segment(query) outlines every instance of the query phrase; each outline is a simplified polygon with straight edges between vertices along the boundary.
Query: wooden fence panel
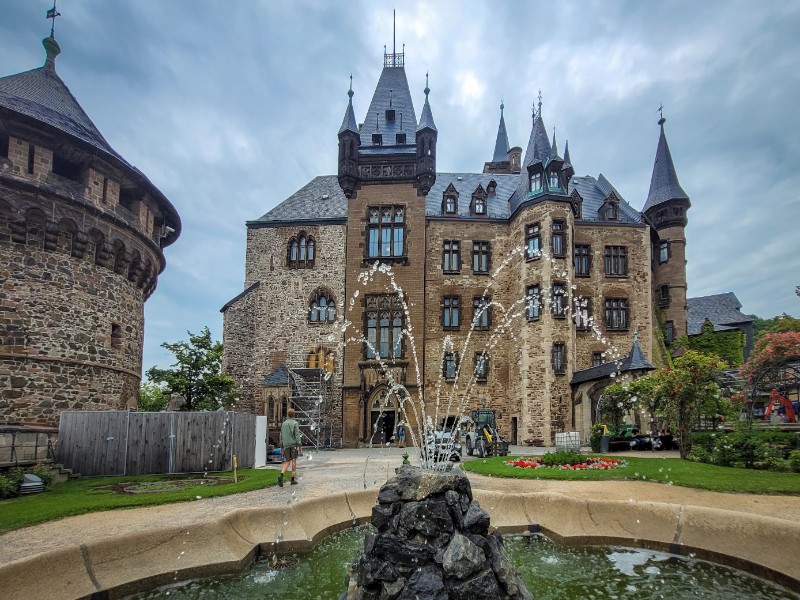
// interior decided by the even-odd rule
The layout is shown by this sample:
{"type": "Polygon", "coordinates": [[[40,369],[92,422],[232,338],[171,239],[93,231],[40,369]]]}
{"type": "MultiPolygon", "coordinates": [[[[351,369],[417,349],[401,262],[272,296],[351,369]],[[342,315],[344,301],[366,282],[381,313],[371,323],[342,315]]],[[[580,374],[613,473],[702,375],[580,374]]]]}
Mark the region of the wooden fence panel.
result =
{"type": "Polygon", "coordinates": [[[171,413],[131,413],[129,426],[126,473],[130,475],[164,473],[168,472],[170,461],[170,429],[171,413]]]}
{"type": "Polygon", "coordinates": [[[219,471],[232,469],[232,456],[236,453],[238,465],[243,469],[254,465],[256,420],[253,414],[214,412],[131,413],[124,411],[65,411],[61,413],[58,443],[58,460],[68,468],[85,475],[132,475],[153,473],[219,471]]]}

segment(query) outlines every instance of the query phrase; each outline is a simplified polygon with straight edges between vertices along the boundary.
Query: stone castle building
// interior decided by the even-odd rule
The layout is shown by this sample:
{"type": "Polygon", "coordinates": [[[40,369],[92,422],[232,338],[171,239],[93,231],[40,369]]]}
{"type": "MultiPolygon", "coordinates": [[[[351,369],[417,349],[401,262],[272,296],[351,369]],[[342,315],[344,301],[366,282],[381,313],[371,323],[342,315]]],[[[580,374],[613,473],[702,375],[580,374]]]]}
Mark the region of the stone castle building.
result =
{"type": "Polygon", "coordinates": [[[577,176],[566,144],[562,152],[546,132],[541,99],[534,113],[527,148],[510,147],[502,107],[494,153],[481,172],[443,173],[436,170],[438,133],[426,85],[419,119],[408,87],[403,54],[385,54],[383,70],[362,123],[356,122],[352,89],[338,137],[338,175],[318,176],[263,216],[248,223],[244,291],[224,305],[224,369],[240,382],[242,408],[270,416],[275,427],[290,403],[313,398],[322,388],[303,393],[301,383],[323,378],[329,442],[347,446],[388,440],[401,417],[397,402],[386,394],[392,381],[401,382],[415,398],[423,385],[429,412],[440,397],[437,426],[476,406],[495,408],[502,432],[514,442],[551,445],[557,432],[579,430],[585,435],[596,418],[596,404],[602,390],[620,373],[641,374],[663,355],[663,330],[686,333],[685,229],[689,199],[677,180],[662,121],[649,194],[642,193],[643,212],[630,205],[604,176],[577,176]],[[365,275],[376,263],[390,265],[401,294],[380,271],[365,275]],[[352,323],[342,338],[337,319],[352,323]],[[451,397],[465,406],[447,405],[451,397]]]}
{"type": "Polygon", "coordinates": [[[162,249],[176,240],[181,230],[180,216],[164,195],[140,172],[109,145],[56,72],[55,60],[61,49],[52,34],[43,40],[47,56],[43,67],[0,78],[0,422],[57,425],[61,409],[123,409],[136,404],[141,375],[145,301],[155,290],[158,276],[166,266],[162,249]]]}

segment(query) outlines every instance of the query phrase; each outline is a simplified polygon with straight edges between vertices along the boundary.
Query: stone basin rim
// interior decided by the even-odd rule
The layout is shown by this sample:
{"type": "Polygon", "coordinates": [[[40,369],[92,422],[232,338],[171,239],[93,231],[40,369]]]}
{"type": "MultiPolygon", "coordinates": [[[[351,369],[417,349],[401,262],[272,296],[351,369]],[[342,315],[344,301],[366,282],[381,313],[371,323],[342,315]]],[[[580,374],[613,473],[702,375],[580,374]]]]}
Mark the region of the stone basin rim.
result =
{"type": "MultiPolygon", "coordinates": [[[[92,544],[71,545],[0,565],[0,575],[10,600],[52,598],[55,589],[64,593],[58,598],[111,600],[179,581],[239,573],[261,554],[303,552],[311,550],[322,538],[353,526],[354,519],[361,524],[369,522],[378,487],[361,491],[332,494],[326,497],[301,500],[287,506],[269,506],[235,509],[206,522],[186,527],[165,527],[156,531],[121,534],[92,544]],[[181,563],[187,548],[203,547],[181,563]],[[281,530],[285,535],[280,542],[273,541],[281,530]]],[[[560,492],[529,492],[513,494],[474,489],[474,496],[491,516],[492,529],[505,534],[541,533],[558,543],[570,545],[617,545],[654,550],[701,559],[740,569],[800,594],[800,578],[790,576],[788,557],[796,555],[800,523],[751,513],[698,506],[647,501],[589,500],[572,498],[560,492]]]]}

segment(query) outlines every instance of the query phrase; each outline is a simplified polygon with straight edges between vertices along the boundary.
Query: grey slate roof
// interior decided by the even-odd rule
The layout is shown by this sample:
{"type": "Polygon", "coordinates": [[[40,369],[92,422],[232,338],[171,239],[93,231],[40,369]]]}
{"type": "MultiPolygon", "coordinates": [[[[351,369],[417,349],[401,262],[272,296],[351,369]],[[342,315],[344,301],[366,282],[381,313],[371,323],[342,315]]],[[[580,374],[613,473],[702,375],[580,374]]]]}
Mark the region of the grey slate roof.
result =
{"type": "Polygon", "coordinates": [[[110,146],[57,73],[55,66],[55,58],[60,52],[57,42],[49,37],[43,40],[48,56],[45,64],[41,67],[20,73],[0,78],[0,110],[5,109],[36,121],[59,131],[82,143],[90,145],[115,163],[128,170],[130,175],[153,194],[168,215],[168,223],[175,231],[161,242],[165,246],[170,244],[180,235],[181,223],[178,213],[161,191],[140,171],[129,163],[110,146]]]}
{"type": "Polygon", "coordinates": [[[340,221],[347,218],[347,200],[339,184],[337,176],[333,175],[316,177],[300,189],[267,213],[255,220],[246,222],[248,226],[268,225],[273,224],[278,225],[285,222],[322,221],[340,221]]]}
{"type": "Polygon", "coordinates": [[[472,199],[472,195],[480,184],[486,191],[490,181],[494,180],[497,184],[495,195],[487,197],[487,218],[506,219],[510,216],[509,201],[515,191],[517,183],[517,174],[437,173],[436,181],[426,197],[426,216],[444,216],[456,218],[456,215],[445,215],[442,210],[443,193],[451,183],[459,193],[457,211],[457,217],[470,217],[470,207],[472,199]]]}
{"type": "Polygon", "coordinates": [[[281,364],[261,381],[261,386],[274,386],[283,385],[288,386],[289,382],[289,372],[285,365],[281,364]]]}
{"type": "Polygon", "coordinates": [[[682,199],[689,200],[688,196],[679,183],[663,127],[664,119],[662,118],[659,123],[661,128],[658,146],[647,200],[643,208],[643,212],[657,205],[672,199],[682,199]]]}
{"type": "Polygon", "coordinates": [[[600,210],[610,192],[614,192],[619,199],[619,219],[611,223],[638,224],[642,222],[642,215],[630,205],[604,176],[600,174],[597,179],[591,176],[571,177],[569,191],[577,190],[583,200],[581,222],[602,222],[600,215],[600,210]]]}
{"type": "Polygon", "coordinates": [[[406,133],[408,140],[412,140],[417,129],[416,117],[404,67],[384,67],[375,90],[361,129],[362,148],[372,145],[372,135],[378,133],[383,135],[384,146],[394,144],[396,133],[406,133]],[[392,106],[397,114],[394,122],[387,122],[385,116],[386,109],[390,107],[390,97],[392,106]]]}
{"type": "Polygon", "coordinates": [[[432,113],[429,102],[428,95],[429,90],[426,87],[425,101],[423,107],[421,118],[418,126],[417,131],[421,130],[424,128],[428,128],[434,131],[438,131],[432,116],[432,113]]]}
{"type": "Polygon", "coordinates": [[[645,370],[653,370],[656,368],[647,361],[637,342],[639,341],[634,341],[628,355],[619,363],[615,361],[610,362],[574,373],[571,384],[578,384],[584,382],[607,378],[613,373],[618,371],[621,373],[632,371],[645,370]]]}
{"type": "Polygon", "coordinates": [[[736,329],[736,325],[750,323],[752,322],[752,318],[744,314],[740,310],[742,306],[738,299],[733,292],[687,299],[688,311],[688,335],[695,335],[701,333],[701,326],[707,318],[714,326],[715,331],[720,331],[736,329]]]}
{"type": "Polygon", "coordinates": [[[358,128],[355,117],[352,102],[353,93],[350,89],[348,93],[349,97],[348,106],[345,113],[342,124],[338,133],[341,133],[349,130],[358,133],[358,128]]]}
{"type": "Polygon", "coordinates": [[[500,119],[492,161],[493,162],[502,162],[508,160],[508,151],[510,147],[503,113],[504,105],[501,103],[500,107],[501,111],[500,119]]]}

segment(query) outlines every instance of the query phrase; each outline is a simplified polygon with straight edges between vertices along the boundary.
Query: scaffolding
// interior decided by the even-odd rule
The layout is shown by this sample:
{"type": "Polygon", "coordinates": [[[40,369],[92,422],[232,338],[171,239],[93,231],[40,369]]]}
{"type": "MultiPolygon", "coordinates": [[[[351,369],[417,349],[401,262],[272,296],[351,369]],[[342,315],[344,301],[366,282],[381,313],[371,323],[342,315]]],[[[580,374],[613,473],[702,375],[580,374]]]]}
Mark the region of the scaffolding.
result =
{"type": "Polygon", "coordinates": [[[295,418],[300,427],[303,446],[312,446],[316,450],[333,448],[333,425],[331,417],[333,406],[332,361],[330,366],[325,358],[333,352],[320,343],[317,351],[310,353],[306,351],[293,351],[289,353],[287,368],[289,375],[287,379],[289,402],[296,412],[295,418]],[[310,361],[309,356],[316,356],[315,360],[310,361]],[[324,361],[318,361],[321,356],[324,361]]]}

